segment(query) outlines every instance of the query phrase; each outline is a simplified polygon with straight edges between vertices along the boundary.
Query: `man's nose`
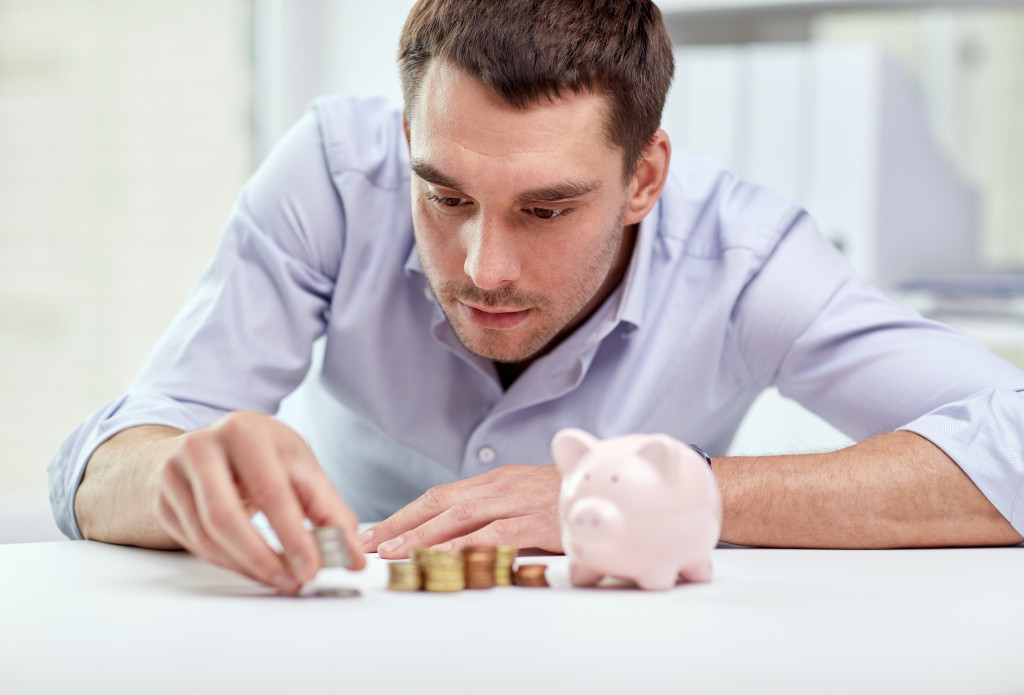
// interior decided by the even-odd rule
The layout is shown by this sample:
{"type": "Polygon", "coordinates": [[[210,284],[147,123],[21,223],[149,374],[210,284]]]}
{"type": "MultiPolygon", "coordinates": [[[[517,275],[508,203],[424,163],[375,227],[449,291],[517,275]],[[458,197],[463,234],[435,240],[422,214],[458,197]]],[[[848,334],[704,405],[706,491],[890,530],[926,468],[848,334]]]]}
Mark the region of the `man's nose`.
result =
{"type": "Polygon", "coordinates": [[[503,220],[496,216],[482,216],[469,229],[464,270],[478,288],[489,290],[498,289],[515,281],[519,278],[521,270],[519,259],[513,241],[514,230],[503,220]]]}

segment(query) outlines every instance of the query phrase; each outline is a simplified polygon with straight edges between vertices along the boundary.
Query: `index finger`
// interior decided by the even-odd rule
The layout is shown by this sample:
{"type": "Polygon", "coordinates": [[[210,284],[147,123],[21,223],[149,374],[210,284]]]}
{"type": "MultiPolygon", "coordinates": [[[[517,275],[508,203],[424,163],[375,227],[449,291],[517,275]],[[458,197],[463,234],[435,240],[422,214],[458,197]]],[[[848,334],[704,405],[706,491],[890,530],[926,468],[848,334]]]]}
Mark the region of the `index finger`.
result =
{"type": "Polygon", "coordinates": [[[256,507],[265,514],[280,542],[292,577],[300,584],[312,579],[319,568],[319,553],[314,540],[304,524],[306,516],[298,496],[286,471],[284,462],[278,457],[269,437],[258,431],[234,432],[225,433],[229,440],[229,464],[243,487],[256,507]]]}
{"type": "Polygon", "coordinates": [[[418,498],[393,514],[387,519],[360,533],[358,539],[363,552],[373,552],[382,544],[420,526],[448,510],[454,503],[473,500],[478,496],[472,493],[474,487],[483,487],[473,478],[433,487],[418,498]]]}
{"type": "Polygon", "coordinates": [[[220,449],[210,441],[194,438],[188,443],[193,459],[204,461],[205,465],[192,465],[187,468],[190,486],[195,496],[196,510],[207,535],[252,577],[285,591],[294,590],[294,583],[282,561],[267,545],[249,522],[249,515],[245,513],[229,468],[230,464],[220,449]]]}

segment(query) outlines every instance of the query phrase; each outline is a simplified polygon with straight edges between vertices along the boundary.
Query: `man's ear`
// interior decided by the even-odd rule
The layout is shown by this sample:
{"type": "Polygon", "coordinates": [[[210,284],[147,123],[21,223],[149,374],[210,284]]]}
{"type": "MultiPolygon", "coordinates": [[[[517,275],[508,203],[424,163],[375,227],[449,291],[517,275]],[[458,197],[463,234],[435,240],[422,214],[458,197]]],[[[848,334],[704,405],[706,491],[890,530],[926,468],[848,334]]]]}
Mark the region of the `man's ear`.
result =
{"type": "Polygon", "coordinates": [[[407,118],[405,110],[403,110],[402,115],[402,127],[407,147],[411,150],[410,132],[407,118]]]}
{"type": "Polygon", "coordinates": [[[629,192],[623,224],[626,226],[640,222],[648,213],[657,201],[664,187],[667,177],[671,153],[671,146],[667,133],[659,128],[644,148],[629,187],[629,192]]]}

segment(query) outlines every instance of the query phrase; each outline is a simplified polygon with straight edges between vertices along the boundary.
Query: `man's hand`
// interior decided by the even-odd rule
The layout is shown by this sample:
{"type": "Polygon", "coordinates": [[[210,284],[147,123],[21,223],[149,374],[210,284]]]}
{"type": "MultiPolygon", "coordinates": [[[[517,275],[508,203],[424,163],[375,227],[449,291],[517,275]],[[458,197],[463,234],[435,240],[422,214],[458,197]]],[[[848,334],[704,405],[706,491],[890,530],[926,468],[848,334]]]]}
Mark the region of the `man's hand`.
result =
{"type": "Polygon", "coordinates": [[[338,495],[301,436],[275,418],[256,413],[240,412],[228,415],[210,427],[176,437],[177,444],[158,470],[156,514],[165,532],[186,549],[212,563],[232,569],[287,593],[294,593],[317,573],[321,563],[317,546],[304,522],[308,518],[316,525],[343,526],[354,555],[355,570],[366,565],[355,536],[357,520],[338,495]],[[263,511],[283,545],[283,556],[273,551],[249,522],[255,512],[263,511]]]}
{"type": "Polygon", "coordinates": [[[562,552],[557,508],[561,479],[554,465],[530,466],[508,465],[479,476],[435,487],[384,521],[359,535],[363,552],[377,551],[381,557],[390,559],[407,557],[412,549],[419,547],[434,547],[447,552],[456,552],[469,545],[513,545],[517,547],[534,547],[553,552],[562,552]]]}

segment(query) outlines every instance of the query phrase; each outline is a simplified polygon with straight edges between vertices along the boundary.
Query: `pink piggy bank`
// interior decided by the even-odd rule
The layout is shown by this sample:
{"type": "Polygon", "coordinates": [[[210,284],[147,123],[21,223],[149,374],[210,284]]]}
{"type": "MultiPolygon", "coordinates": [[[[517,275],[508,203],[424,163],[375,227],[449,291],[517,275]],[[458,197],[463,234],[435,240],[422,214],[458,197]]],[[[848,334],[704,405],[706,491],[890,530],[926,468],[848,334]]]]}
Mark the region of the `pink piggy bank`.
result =
{"type": "Polygon", "coordinates": [[[592,586],[606,576],[630,580],[643,589],[668,589],[675,585],[679,577],[689,581],[709,581],[712,573],[711,554],[720,536],[722,515],[720,495],[713,474],[703,457],[690,447],[664,434],[634,434],[601,440],[582,430],[571,428],[558,431],[552,442],[553,457],[562,477],[559,510],[563,548],[570,561],[570,582],[576,586],[592,586]]]}

